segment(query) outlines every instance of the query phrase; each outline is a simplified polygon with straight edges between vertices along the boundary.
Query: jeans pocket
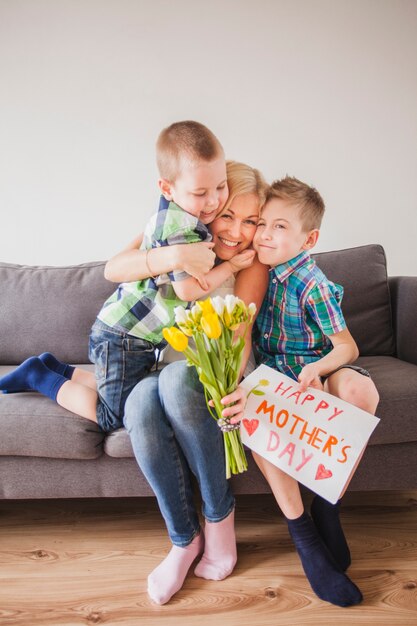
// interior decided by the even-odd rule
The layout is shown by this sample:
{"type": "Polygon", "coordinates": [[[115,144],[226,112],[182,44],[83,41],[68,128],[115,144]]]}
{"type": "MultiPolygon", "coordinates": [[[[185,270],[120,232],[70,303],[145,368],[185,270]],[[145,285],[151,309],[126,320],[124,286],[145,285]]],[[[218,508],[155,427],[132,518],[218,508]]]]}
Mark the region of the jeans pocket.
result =
{"type": "Polygon", "coordinates": [[[155,346],[150,342],[144,339],[129,336],[125,336],[122,343],[123,345],[123,350],[126,352],[135,352],[137,351],[150,353],[155,351],[155,346]]]}

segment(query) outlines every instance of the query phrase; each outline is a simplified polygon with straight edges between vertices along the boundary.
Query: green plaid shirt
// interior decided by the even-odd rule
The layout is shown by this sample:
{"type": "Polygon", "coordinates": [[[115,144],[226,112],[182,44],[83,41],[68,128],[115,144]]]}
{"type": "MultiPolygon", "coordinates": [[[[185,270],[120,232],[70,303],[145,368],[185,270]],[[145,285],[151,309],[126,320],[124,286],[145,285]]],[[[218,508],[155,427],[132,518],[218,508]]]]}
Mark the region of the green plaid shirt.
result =
{"type": "MultiPolygon", "coordinates": [[[[177,297],[171,282],[187,279],[189,275],[184,272],[173,272],[139,281],[120,284],[114,294],[106,300],[97,318],[110,327],[133,336],[147,340],[157,345],[166,343],[162,337],[162,329],[174,323],[174,308],[179,305],[188,305],[177,297]]],[[[206,226],[195,217],[186,212],[177,205],[161,196],[158,212],[151,219],[145,228],[142,249],[148,249],[163,246],[188,243],[192,243],[211,240],[211,235],[206,226]]]]}

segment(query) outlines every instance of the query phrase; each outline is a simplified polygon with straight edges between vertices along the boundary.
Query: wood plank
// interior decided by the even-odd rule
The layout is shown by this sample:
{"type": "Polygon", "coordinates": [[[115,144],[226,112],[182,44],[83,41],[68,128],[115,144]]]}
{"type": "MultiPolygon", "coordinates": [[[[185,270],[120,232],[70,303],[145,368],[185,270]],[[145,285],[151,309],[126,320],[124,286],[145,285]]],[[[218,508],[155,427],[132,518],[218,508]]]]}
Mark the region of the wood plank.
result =
{"type": "Polygon", "coordinates": [[[170,547],[161,517],[153,499],[127,499],[27,501],[0,501],[0,626],[73,626],[99,624],[131,626],[158,626],[163,616],[164,625],[207,626],[268,626],[351,625],[417,625],[417,492],[348,493],[345,498],[342,516],[354,559],[349,574],[362,590],[365,600],[360,606],[342,609],[320,601],[310,589],[288,534],[287,527],[271,496],[240,496],[237,500],[236,522],[239,560],[233,575],[221,582],[201,580],[190,573],[181,591],[166,606],[158,607],[150,601],[146,592],[146,576],[165,555],[170,547]]]}

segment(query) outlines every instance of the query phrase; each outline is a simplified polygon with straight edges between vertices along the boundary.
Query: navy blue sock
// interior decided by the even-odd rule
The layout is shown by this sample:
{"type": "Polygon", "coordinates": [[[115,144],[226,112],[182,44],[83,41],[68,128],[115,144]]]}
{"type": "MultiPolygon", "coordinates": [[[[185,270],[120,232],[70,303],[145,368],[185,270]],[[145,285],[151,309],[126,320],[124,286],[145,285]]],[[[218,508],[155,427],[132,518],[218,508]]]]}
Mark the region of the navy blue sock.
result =
{"type": "Polygon", "coordinates": [[[301,560],[304,571],[313,590],[319,598],[341,607],[345,607],[357,604],[362,601],[362,594],[356,586],[339,568],[321,539],[315,526],[309,515],[305,512],[298,518],[293,520],[287,519],[289,531],[301,560]]]}
{"type": "MultiPolygon", "coordinates": [[[[60,361],[49,352],[45,352],[40,355],[39,358],[44,364],[49,369],[63,376],[67,379],[71,379],[75,369],[75,367],[60,361]]],[[[13,390],[2,390],[6,394],[19,393],[32,390],[26,387],[24,388],[19,388],[15,385],[13,385],[13,390]]]]}
{"type": "Polygon", "coordinates": [[[68,364],[62,362],[58,360],[55,356],[48,352],[44,352],[38,357],[49,369],[62,375],[67,379],[71,379],[75,369],[75,367],[68,364]]]}
{"type": "Polygon", "coordinates": [[[29,390],[37,391],[46,396],[56,401],[57,394],[60,388],[68,379],[58,373],[52,371],[47,368],[38,357],[30,357],[12,372],[6,375],[0,379],[0,390],[7,392],[15,392],[18,390],[30,391],[29,390]]]}
{"type": "Polygon", "coordinates": [[[326,545],[336,562],[343,571],[347,570],[351,563],[351,557],[350,552],[341,524],[339,514],[341,500],[339,500],[336,504],[332,504],[317,494],[312,501],[311,510],[311,515],[321,538],[326,545]]]}

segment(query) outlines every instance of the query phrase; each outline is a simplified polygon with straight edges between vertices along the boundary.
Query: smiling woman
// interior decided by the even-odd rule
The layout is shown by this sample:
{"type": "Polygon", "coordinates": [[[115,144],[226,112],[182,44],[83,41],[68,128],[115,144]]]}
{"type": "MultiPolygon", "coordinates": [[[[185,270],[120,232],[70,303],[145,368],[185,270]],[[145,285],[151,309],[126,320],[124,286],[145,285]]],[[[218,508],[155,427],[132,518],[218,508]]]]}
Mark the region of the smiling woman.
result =
{"type": "MultiPolygon", "coordinates": [[[[130,437],[137,462],[155,493],[173,545],[168,555],[148,577],[148,592],[153,601],[163,605],[181,588],[189,568],[198,556],[202,557],[195,570],[196,575],[207,579],[220,580],[232,573],[236,560],[236,543],[234,531],[234,498],[224,472],[225,462],[222,434],[207,408],[203,389],[193,368],[187,367],[185,361],[177,361],[141,381],[132,392],[126,405],[124,423],[130,437]],[[193,474],[197,477],[202,499],[205,522],[204,532],[201,527],[193,496],[193,474]]],[[[227,162],[229,194],[225,207],[210,226],[217,259],[229,264],[237,256],[247,255],[252,261],[256,253],[250,248],[264,199],[265,184],[258,170],[237,162],[227,162]]],[[[229,286],[247,304],[254,302],[259,309],[267,286],[267,268],[256,259],[251,266],[238,272],[235,281],[227,281],[229,286]]],[[[243,401],[237,391],[223,399],[224,404],[223,417],[241,416],[243,401]]],[[[159,263],[165,250],[153,250],[152,262],[159,263]]],[[[250,351],[250,342],[246,342],[243,362],[247,361],[250,351]]],[[[163,266],[165,272],[172,267],[163,266]]],[[[192,245],[181,246],[186,249],[192,245]]]]}

